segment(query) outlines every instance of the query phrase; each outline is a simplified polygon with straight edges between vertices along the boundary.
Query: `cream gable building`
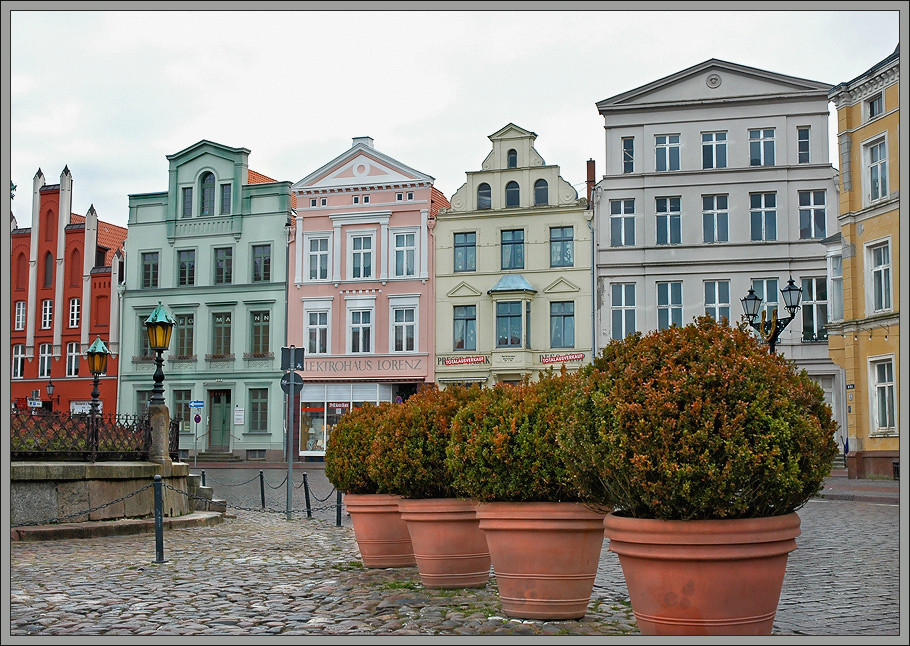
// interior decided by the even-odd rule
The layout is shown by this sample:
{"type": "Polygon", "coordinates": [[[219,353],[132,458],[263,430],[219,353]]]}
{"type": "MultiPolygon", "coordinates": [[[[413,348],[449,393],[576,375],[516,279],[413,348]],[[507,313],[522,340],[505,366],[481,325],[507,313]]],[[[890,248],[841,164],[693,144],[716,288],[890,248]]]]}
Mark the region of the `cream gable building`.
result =
{"type": "Polygon", "coordinates": [[[440,210],[434,230],[436,243],[436,381],[442,385],[455,382],[497,383],[536,379],[539,371],[564,365],[571,371],[592,358],[593,332],[591,212],[576,190],[560,176],[558,166],[547,164],[533,146],[537,135],[510,123],[489,137],[493,145],[480,170],[467,172],[467,182],[450,198],[451,208],[440,210]]]}

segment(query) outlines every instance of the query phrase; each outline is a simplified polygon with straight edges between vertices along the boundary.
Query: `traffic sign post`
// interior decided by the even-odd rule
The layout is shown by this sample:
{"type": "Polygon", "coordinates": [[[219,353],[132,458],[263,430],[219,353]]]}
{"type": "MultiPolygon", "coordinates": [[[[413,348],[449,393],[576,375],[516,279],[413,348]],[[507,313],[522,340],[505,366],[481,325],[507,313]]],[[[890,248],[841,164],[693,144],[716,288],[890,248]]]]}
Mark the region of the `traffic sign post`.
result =
{"type": "MultiPolygon", "coordinates": [[[[198,424],[201,420],[201,415],[197,412],[194,416],[194,468],[197,464],[198,446],[198,424]]],[[[189,409],[199,409],[203,408],[204,404],[203,400],[193,400],[188,403],[189,409]]]]}
{"type": "Polygon", "coordinates": [[[288,466],[286,505],[286,514],[287,520],[291,520],[292,483],[293,437],[294,422],[293,405],[295,396],[302,391],[303,383],[302,377],[297,374],[296,370],[303,370],[304,364],[304,348],[297,348],[293,345],[281,348],[281,370],[286,372],[281,378],[281,388],[288,397],[287,419],[286,430],[287,435],[286,446],[288,466]]]}

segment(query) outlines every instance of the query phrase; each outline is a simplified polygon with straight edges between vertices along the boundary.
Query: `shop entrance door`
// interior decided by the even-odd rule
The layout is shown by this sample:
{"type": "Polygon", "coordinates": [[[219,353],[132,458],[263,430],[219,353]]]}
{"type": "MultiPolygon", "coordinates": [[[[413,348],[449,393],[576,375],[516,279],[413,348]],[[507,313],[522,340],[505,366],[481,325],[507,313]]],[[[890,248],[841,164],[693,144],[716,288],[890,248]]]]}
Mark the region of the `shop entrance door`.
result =
{"type": "Polygon", "coordinates": [[[217,453],[226,453],[230,451],[230,432],[232,420],[231,415],[231,395],[229,390],[214,390],[209,392],[209,408],[210,412],[209,431],[209,451],[217,453]]]}

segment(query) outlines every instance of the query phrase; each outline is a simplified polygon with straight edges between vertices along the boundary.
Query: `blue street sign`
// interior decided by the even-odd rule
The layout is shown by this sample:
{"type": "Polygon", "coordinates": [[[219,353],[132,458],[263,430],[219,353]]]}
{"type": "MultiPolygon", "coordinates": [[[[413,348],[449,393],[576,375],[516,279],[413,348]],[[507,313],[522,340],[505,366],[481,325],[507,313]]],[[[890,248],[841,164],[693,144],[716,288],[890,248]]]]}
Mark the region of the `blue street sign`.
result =
{"type": "Polygon", "coordinates": [[[191,408],[203,408],[205,403],[201,400],[193,400],[189,402],[188,406],[191,408]]]}

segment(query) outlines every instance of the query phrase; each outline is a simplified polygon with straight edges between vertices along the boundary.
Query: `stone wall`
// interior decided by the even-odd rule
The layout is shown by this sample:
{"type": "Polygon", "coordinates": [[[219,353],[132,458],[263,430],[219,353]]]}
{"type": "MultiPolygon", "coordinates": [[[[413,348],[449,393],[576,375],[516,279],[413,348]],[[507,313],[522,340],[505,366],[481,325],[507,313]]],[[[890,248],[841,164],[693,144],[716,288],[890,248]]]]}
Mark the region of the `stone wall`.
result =
{"type": "Polygon", "coordinates": [[[50,521],[71,522],[149,517],[154,515],[154,486],[154,475],[161,475],[163,483],[176,490],[162,487],[162,508],[164,516],[175,517],[194,512],[195,500],[179,492],[196,493],[188,490],[189,464],[169,461],[164,464],[152,462],[12,462],[10,466],[10,522],[12,526],[50,521]]]}

